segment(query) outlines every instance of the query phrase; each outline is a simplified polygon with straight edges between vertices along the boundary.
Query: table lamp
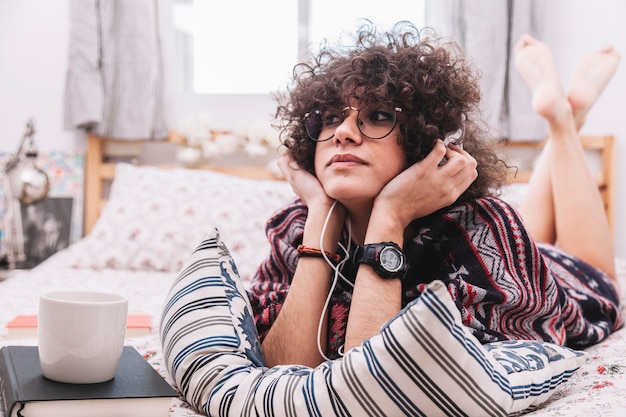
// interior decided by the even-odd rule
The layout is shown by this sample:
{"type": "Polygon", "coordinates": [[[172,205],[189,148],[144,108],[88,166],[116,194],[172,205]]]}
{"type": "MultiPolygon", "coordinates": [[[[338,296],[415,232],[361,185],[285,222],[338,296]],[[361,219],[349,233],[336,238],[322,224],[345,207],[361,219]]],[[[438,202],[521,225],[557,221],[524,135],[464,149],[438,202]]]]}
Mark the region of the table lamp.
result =
{"type": "Polygon", "coordinates": [[[35,164],[38,154],[34,139],[35,130],[33,120],[28,120],[25,132],[19,144],[17,152],[9,157],[2,170],[2,187],[4,192],[5,206],[5,213],[4,220],[6,235],[5,241],[6,245],[6,261],[8,266],[7,277],[15,268],[17,262],[25,261],[24,240],[20,203],[29,204],[40,202],[47,197],[50,185],[47,174],[35,164]]]}

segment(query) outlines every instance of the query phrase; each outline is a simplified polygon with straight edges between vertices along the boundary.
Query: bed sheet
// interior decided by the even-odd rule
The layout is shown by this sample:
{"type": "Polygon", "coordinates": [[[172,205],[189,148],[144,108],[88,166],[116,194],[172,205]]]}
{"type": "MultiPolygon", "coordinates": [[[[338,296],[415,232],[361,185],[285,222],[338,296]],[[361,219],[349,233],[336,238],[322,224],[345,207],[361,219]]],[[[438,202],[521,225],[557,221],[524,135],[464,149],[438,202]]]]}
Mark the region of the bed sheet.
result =
{"type": "MultiPolygon", "coordinates": [[[[129,300],[129,312],[136,314],[151,314],[153,318],[153,330],[151,335],[127,339],[126,344],[137,348],[149,362],[168,382],[173,383],[163,364],[157,326],[165,296],[176,276],[174,272],[132,270],[80,269],[70,267],[65,261],[63,250],[30,271],[23,271],[0,283],[0,346],[8,344],[35,345],[36,339],[7,340],[5,324],[17,314],[37,314],[39,294],[50,290],[65,289],[82,289],[110,291],[126,295],[129,300]]],[[[553,417],[566,415],[587,416],[623,416],[626,412],[626,328],[622,328],[603,342],[586,350],[589,354],[585,363],[571,379],[557,388],[551,399],[538,409],[526,411],[525,416],[546,416],[553,417]]],[[[174,399],[170,411],[170,417],[199,416],[182,399],[174,399]]],[[[626,259],[617,259],[617,265],[623,289],[626,289],[626,259]]]]}

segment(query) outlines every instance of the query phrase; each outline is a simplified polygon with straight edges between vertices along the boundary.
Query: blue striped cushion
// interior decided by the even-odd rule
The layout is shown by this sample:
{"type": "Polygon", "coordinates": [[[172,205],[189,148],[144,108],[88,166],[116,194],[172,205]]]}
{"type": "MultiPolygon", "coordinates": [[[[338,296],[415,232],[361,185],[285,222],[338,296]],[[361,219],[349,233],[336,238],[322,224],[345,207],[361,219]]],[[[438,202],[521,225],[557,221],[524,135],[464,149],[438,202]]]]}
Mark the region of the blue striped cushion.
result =
{"type": "Polygon", "coordinates": [[[315,368],[292,366],[265,367],[248,299],[229,253],[216,232],[199,246],[187,262],[170,290],[162,315],[161,336],[166,365],[186,400],[199,411],[211,415],[279,416],[300,415],[310,416],[353,415],[391,416],[400,415],[505,415],[545,402],[557,385],[568,379],[584,360],[584,353],[547,343],[526,341],[494,343],[482,346],[461,323],[460,315],[443,284],[438,281],[431,283],[425,292],[383,327],[380,334],[367,340],[359,347],[351,350],[341,359],[326,362],[315,368]]]}

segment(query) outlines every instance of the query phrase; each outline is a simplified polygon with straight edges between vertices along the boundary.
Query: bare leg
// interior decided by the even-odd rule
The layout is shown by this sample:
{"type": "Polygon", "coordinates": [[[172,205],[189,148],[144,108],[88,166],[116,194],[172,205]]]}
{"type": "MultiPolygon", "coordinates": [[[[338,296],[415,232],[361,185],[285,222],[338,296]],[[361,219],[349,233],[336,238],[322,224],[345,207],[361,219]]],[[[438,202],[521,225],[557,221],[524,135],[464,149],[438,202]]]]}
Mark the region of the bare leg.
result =
{"type": "MultiPolygon", "coordinates": [[[[581,59],[574,72],[572,79],[568,98],[576,124],[577,131],[581,128],[590,109],[597,100],[615,72],[621,57],[612,47],[607,47],[591,53],[581,59]]],[[[557,238],[554,211],[552,200],[552,190],[550,170],[551,163],[546,155],[550,155],[550,150],[546,149],[540,157],[537,164],[529,196],[522,210],[526,215],[527,222],[536,239],[544,242],[555,243],[557,238]]],[[[551,53],[545,45],[528,36],[524,36],[520,40],[516,49],[520,54],[517,64],[525,79],[531,81],[536,85],[534,93],[534,105],[540,109],[549,105],[554,92],[560,95],[560,84],[558,75],[551,58],[551,53]]],[[[549,140],[545,148],[552,147],[549,140]]]]}
{"type": "Polygon", "coordinates": [[[568,99],[571,105],[574,116],[576,120],[576,126],[579,130],[584,123],[587,114],[590,109],[597,100],[616,71],[620,60],[621,56],[611,45],[602,49],[593,52],[582,58],[576,67],[572,77],[568,99]]]}
{"type": "Polygon", "coordinates": [[[575,72],[569,96],[565,97],[550,51],[546,45],[529,36],[523,36],[516,46],[516,67],[533,93],[533,106],[536,112],[544,117],[549,125],[550,135],[530,182],[527,200],[520,210],[531,234],[538,240],[552,243],[557,242],[561,248],[604,271],[614,279],[615,273],[612,237],[598,188],[588,168],[586,157],[577,132],[587,113],[612,76],[619,60],[611,49],[595,52],[606,59],[607,53],[612,57],[603,61],[608,63],[606,70],[593,69],[601,60],[592,61],[589,57],[583,60],[575,72]]]}
{"type": "MultiPolygon", "coordinates": [[[[533,93],[533,108],[539,113],[550,106],[552,102],[563,97],[563,93],[558,72],[552,60],[551,52],[548,47],[529,36],[523,36],[515,46],[515,64],[518,71],[533,93]]],[[[556,228],[552,189],[550,159],[552,143],[548,140],[533,171],[526,197],[520,208],[521,214],[532,236],[540,242],[556,243],[556,228]]]]}

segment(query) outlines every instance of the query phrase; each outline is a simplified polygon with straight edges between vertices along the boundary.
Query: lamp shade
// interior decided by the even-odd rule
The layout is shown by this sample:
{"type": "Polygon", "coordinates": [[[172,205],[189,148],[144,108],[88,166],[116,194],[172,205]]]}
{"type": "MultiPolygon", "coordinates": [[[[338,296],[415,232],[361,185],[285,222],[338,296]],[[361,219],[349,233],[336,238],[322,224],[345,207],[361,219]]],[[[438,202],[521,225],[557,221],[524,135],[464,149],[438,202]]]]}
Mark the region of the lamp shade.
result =
{"type": "Polygon", "coordinates": [[[13,196],[26,204],[36,203],[45,199],[48,193],[50,184],[47,174],[42,170],[36,166],[35,161],[37,156],[37,152],[28,152],[25,159],[18,164],[14,169],[9,172],[9,180],[13,196]]]}

